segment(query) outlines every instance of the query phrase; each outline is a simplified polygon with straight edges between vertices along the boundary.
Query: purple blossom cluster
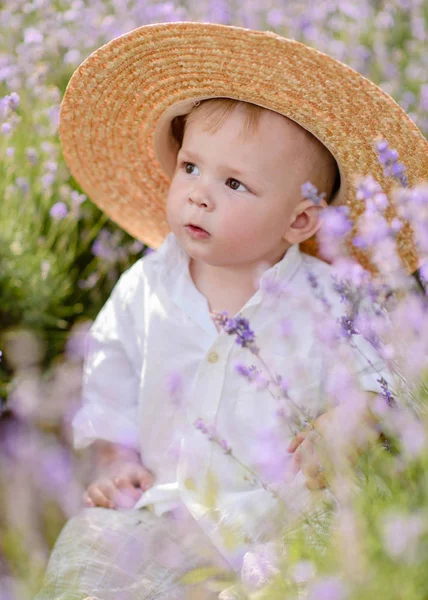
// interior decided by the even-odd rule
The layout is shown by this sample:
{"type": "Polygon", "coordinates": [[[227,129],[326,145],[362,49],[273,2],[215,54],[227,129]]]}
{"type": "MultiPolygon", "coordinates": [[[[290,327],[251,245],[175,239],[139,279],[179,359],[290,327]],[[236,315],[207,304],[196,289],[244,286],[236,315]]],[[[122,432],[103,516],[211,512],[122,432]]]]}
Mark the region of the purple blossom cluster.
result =
{"type": "Polygon", "coordinates": [[[376,142],[376,149],[378,153],[380,163],[383,165],[385,175],[395,178],[401,183],[403,187],[408,187],[408,182],[406,174],[406,166],[398,160],[398,152],[394,149],[390,149],[387,140],[380,140],[376,142]]]}
{"type": "Polygon", "coordinates": [[[312,201],[315,205],[319,205],[321,201],[325,198],[326,194],[325,192],[319,193],[317,188],[310,182],[307,182],[301,186],[302,198],[312,201]]]}
{"type": "Polygon", "coordinates": [[[207,425],[203,419],[199,417],[195,420],[194,425],[195,428],[200,431],[211,441],[215,442],[223,449],[226,454],[232,454],[232,448],[228,442],[224,439],[218,435],[215,425],[207,425]]]}
{"type": "Polygon", "coordinates": [[[236,343],[241,347],[250,349],[253,354],[258,354],[258,349],[255,343],[255,335],[250,326],[248,319],[238,315],[237,317],[229,318],[228,314],[225,310],[224,312],[213,312],[212,315],[214,321],[223,331],[229,335],[236,335],[236,343]]]}

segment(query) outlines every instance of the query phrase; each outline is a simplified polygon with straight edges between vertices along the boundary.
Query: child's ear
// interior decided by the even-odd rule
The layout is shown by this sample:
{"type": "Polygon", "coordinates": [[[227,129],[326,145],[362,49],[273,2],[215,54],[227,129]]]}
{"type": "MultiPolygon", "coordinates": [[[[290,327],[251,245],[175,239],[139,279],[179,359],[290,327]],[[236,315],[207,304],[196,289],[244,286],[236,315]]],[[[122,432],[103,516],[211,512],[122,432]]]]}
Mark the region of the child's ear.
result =
{"type": "Polygon", "coordinates": [[[288,228],[283,237],[289,244],[299,244],[310,238],[319,230],[321,223],[320,213],[328,207],[327,204],[323,198],[317,206],[310,200],[304,200],[297,206],[293,214],[288,228]]]}

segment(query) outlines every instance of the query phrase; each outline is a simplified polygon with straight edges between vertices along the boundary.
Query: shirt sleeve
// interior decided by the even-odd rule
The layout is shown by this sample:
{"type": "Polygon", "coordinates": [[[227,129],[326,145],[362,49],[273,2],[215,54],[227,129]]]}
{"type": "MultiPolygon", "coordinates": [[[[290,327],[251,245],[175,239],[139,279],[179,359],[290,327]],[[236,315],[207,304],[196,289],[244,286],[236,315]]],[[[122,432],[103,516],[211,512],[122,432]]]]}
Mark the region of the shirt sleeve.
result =
{"type": "Polygon", "coordinates": [[[138,426],[138,403],[139,381],[141,369],[141,348],[133,317],[130,308],[137,271],[132,267],[120,277],[109,298],[99,313],[88,333],[86,342],[82,389],[82,405],[72,421],[74,448],[85,448],[97,439],[125,445],[139,451],[138,426]]]}

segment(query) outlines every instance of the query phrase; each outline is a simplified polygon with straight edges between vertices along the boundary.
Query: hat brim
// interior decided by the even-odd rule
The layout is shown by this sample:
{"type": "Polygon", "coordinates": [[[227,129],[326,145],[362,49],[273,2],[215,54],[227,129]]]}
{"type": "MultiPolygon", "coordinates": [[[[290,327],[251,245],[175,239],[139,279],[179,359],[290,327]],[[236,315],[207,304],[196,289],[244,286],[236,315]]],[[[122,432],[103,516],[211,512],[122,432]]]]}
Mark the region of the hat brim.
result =
{"type": "MultiPolygon", "coordinates": [[[[175,150],[172,144],[170,121],[177,114],[186,114],[194,101],[214,97],[226,97],[253,103],[285,115],[312,133],[328,148],[337,161],[341,176],[341,187],[334,202],[349,206],[353,222],[364,211],[364,203],[355,198],[354,176],[372,174],[388,194],[395,182],[385,177],[373,145],[374,139],[383,138],[397,151],[406,167],[409,186],[428,178],[428,143],[414,123],[395,101],[372,82],[346,65],[315,49],[273,33],[208,23],[181,22],[142,26],[109,42],[90,55],[75,72],[68,85],[61,106],[59,132],[63,154],[71,173],[91,200],[134,237],[155,249],[161,244],[169,230],[164,207],[175,150]]],[[[399,233],[397,241],[405,268],[411,273],[419,266],[410,226],[406,224],[399,233]]],[[[369,259],[361,249],[350,246],[350,251],[362,265],[372,269],[369,259]]],[[[318,250],[313,239],[303,245],[303,250],[317,255],[318,250]]],[[[396,216],[395,207],[390,206],[385,214],[389,220],[396,216]]]]}

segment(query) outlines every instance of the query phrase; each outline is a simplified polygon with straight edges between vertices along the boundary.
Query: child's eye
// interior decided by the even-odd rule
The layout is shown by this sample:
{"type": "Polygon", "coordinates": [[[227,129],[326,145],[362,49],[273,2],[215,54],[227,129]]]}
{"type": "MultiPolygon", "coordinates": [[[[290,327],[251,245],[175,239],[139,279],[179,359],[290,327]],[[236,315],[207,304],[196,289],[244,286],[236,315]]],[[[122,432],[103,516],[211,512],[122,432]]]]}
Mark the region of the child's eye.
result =
{"type": "Polygon", "coordinates": [[[183,161],[185,162],[182,163],[182,167],[187,174],[194,174],[194,170],[197,169],[196,165],[190,162],[183,161]]]}
{"type": "Polygon", "coordinates": [[[239,181],[235,179],[231,178],[229,178],[226,183],[227,184],[228,184],[231,189],[235,191],[238,191],[240,186],[244,187],[244,191],[249,191],[247,187],[239,181]]]}

